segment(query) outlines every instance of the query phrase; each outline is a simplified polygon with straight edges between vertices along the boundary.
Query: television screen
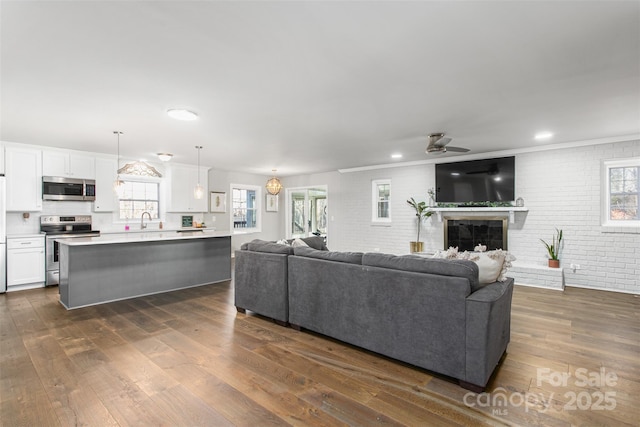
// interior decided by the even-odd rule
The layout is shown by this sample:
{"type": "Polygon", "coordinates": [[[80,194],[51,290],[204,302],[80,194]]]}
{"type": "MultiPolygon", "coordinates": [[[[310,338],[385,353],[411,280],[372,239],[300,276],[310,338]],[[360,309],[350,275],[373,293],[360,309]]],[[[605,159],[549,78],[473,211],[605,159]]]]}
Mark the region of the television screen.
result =
{"type": "Polygon", "coordinates": [[[460,162],[436,164],[436,201],[440,203],[468,203],[497,202],[507,202],[515,200],[515,157],[506,157],[460,162]]]}

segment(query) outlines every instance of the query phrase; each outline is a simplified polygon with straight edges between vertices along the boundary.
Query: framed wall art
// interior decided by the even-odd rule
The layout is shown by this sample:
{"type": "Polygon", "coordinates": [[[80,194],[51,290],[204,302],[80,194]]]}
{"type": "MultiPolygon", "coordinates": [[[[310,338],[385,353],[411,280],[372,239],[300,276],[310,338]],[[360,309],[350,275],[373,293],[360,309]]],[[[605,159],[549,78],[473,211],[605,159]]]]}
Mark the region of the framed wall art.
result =
{"type": "Polygon", "coordinates": [[[268,194],[266,196],[266,203],[265,208],[267,212],[277,212],[278,210],[278,195],[274,195],[268,194]]]}
{"type": "Polygon", "coordinates": [[[210,194],[210,212],[217,213],[226,213],[226,192],[215,192],[211,191],[210,194]]]}

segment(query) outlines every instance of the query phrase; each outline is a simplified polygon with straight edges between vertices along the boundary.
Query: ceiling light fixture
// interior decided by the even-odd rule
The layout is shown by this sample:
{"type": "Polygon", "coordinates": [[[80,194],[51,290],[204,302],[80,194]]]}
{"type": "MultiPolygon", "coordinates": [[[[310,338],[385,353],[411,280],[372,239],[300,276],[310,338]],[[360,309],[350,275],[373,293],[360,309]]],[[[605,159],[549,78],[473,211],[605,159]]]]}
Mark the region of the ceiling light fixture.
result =
{"type": "Polygon", "coordinates": [[[197,178],[197,183],[194,189],[194,197],[197,199],[202,199],[204,196],[204,189],[200,183],[200,150],[204,147],[200,146],[195,146],[195,147],[198,151],[198,163],[197,174],[198,180],[197,178]]]}
{"type": "Polygon", "coordinates": [[[195,120],[199,117],[198,116],[197,114],[191,111],[184,109],[169,109],[168,111],[167,109],[167,114],[171,117],[178,120],[190,121],[195,120]]]}
{"type": "Polygon", "coordinates": [[[545,140],[550,138],[553,137],[553,133],[549,132],[539,132],[541,133],[537,133],[534,137],[535,140],[545,140]]]}
{"type": "Polygon", "coordinates": [[[274,175],[272,178],[267,181],[266,185],[266,189],[269,194],[276,195],[281,191],[283,187],[280,181],[276,176],[275,178],[276,169],[273,169],[272,171],[274,175]]]}
{"type": "Polygon", "coordinates": [[[120,136],[124,133],[120,131],[113,131],[113,133],[117,135],[117,160],[116,171],[117,173],[116,178],[113,184],[113,188],[115,193],[120,197],[124,189],[124,181],[121,180],[119,175],[120,153],[120,136]]]}
{"type": "Polygon", "coordinates": [[[167,162],[171,160],[173,156],[173,154],[167,153],[157,153],[158,158],[162,161],[165,162],[167,162]]]}
{"type": "Polygon", "coordinates": [[[399,153],[395,153],[391,155],[391,158],[396,159],[402,158],[403,156],[403,155],[399,153]]]}

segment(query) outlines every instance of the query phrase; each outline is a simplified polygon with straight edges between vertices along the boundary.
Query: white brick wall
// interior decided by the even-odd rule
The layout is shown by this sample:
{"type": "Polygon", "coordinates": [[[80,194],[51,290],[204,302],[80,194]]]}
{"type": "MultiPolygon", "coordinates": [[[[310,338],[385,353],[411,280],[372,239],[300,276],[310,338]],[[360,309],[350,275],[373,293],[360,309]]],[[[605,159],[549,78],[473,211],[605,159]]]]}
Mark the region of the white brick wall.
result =
{"type": "MultiPolygon", "coordinates": [[[[636,293],[640,293],[640,236],[637,232],[613,233],[600,227],[601,183],[601,165],[603,160],[617,158],[640,157],[640,141],[623,142],[527,153],[516,155],[516,195],[523,198],[529,211],[525,213],[516,213],[515,223],[509,225],[509,249],[523,265],[546,265],[546,251],[539,239],[550,240],[556,227],[563,229],[565,244],[561,255],[565,285],[636,293]],[[581,269],[574,272],[567,267],[572,263],[581,265],[581,269]]],[[[409,241],[415,239],[415,217],[413,211],[405,202],[410,197],[427,201],[427,190],[435,185],[435,168],[433,164],[393,168],[340,174],[336,172],[324,174],[313,180],[313,184],[329,184],[329,215],[335,218],[329,224],[329,241],[331,250],[374,251],[401,254],[409,252],[409,241]],[[371,180],[386,178],[392,179],[391,223],[388,227],[373,225],[371,221],[371,180]]],[[[443,248],[443,226],[434,217],[424,224],[421,236],[427,250],[443,248]]],[[[291,181],[306,181],[302,176],[291,181]]]]}

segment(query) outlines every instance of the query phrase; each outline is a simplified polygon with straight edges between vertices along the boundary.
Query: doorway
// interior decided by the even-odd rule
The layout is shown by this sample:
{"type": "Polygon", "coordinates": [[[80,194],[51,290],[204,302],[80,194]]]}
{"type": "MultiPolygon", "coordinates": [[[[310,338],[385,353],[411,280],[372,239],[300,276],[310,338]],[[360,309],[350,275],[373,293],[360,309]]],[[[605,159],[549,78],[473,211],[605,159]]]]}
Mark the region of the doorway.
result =
{"type": "Polygon", "coordinates": [[[324,237],[326,242],[328,227],[328,193],[327,186],[316,186],[293,188],[286,189],[286,208],[287,238],[300,238],[315,235],[324,237]]]}

